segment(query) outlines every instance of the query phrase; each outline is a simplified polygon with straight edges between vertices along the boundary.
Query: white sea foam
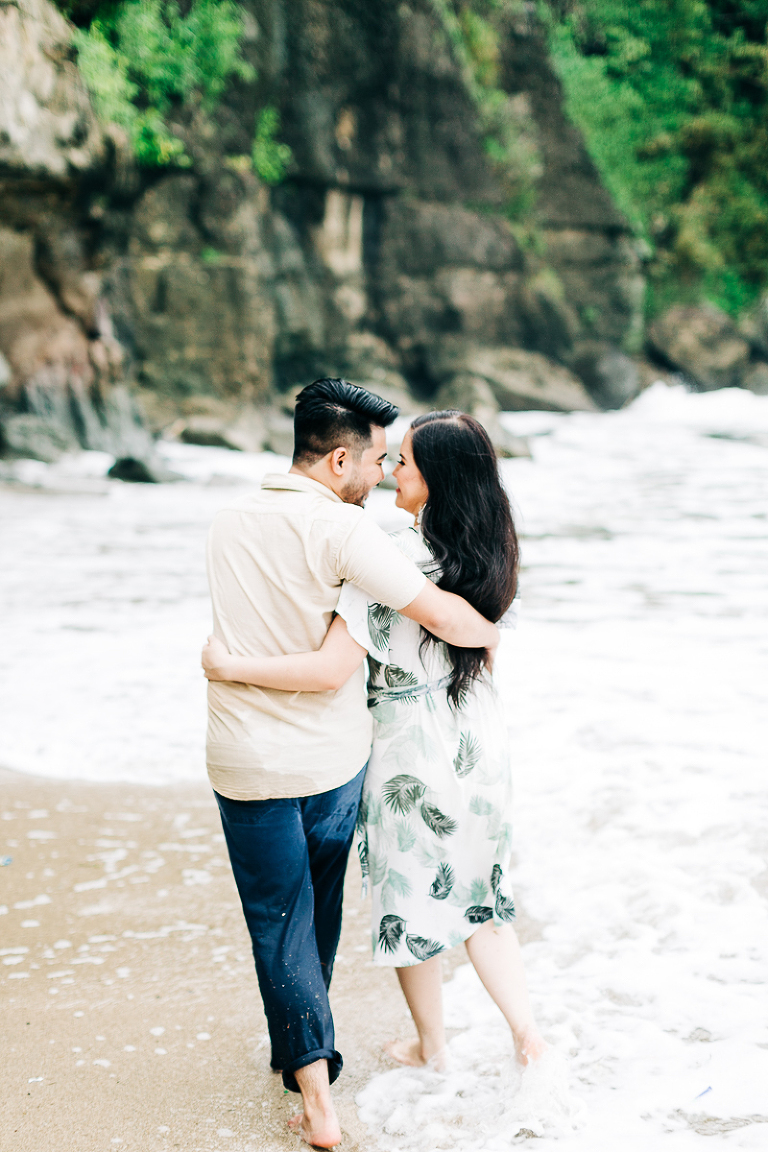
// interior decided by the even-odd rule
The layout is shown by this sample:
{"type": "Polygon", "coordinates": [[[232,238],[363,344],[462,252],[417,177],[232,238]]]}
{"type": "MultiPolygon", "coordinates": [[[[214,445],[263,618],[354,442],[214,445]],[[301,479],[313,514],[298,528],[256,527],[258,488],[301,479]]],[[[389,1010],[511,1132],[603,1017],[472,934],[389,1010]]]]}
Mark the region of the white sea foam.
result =
{"type": "MultiPolygon", "coordinates": [[[[603,416],[524,413],[504,417],[513,431],[531,436],[534,459],[504,465],[525,532],[521,624],[505,638],[497,672],[509,709],[516,782],[517,891],[542,936],[524,949],[536,1009],[545,1035],[569,1058],[572,1096],[584,1105],[584,1121],[571,1133],[530,1123],[542,1146],[554,1141],[569,1152],[647,1152],[648,1148],[709,1149],[713,1137],[741,1149],[762,1149],[768,1140],[768,1030],[765,1011],[768,958],[765,749],[768,744],[768,400],[733,390],[702,395],[656,385],[628,410],[603,416]]],[[[373,1080],[361,1097],[361,1111],[382,1149],[466,1149],[482,1152],[511,1147],[524,1105],[509,1078],[511,1047],[502,1020],[468,967],[445,987],[448,1022],[463,1031],[451,1042],[455,1071],[428,1090],[412,1070],[396,1070],[373,1080]],[[424,1099],[438,1096],[445,1123],[439,1131],[424,1099]]]]}
{"type": "MultiPolygon", "coordinates": [[[[765,750],[768,745],[768,400],[737,389],[699,395],[657,384],[626,410],[608,414],[516,413],[503,417],[513,431],[530,437],[534,460],[505,461],[504,474],[519,510],[524,552],[520,625],[503,639],[497,676],[508,707],[516,784],[517,895],[539,932],[524,949],[534,1002],[545,1034],[569,1061],[571,1096],[585,1106],[585,1122],[571,1133],[538,1138],[572,1152],[647,1152],[648,1148],[710,1149],[714,1140],[739,1149],[760,1149],[768,1139],[768,1030],[765,1017],[768,953],[765,750]]],[[[142,487],[97,481],[97,460],[84,460],[77,495],[77,460],[55,470],[29,465],[24,480],[57,489],[0,494],[4,554],[14,559],[0,568],[0,593],[8,606],[0,655],[4,710],[2,760],[9,767],[60,777],[151,782],[203,779],[204,687],[197,660],[210,620],[203,564],[204,532],[216,508],[281,460],[178,445],[168,451],[168,467],[191,478],[180,484],[142,487]]],[[[371,1082],[361,1107],[372,1120],[371,1148],[493,1151],[510,1146],[516,1096],[509,1039],[503,1023],[468,968],[445,987],[455,1070],[442,1080],[399,1068],[371,1082]]],[[[388,527],[405,522],[388,492],[372,496],[371,512],[388,527]]]]}
{"type": "Polygon", "coordinates": [[[471,966],[460,968],[445,989],[446,1023],[462,1030],[448,1042],[448,1067],[442,1074],[431,1069],[397,1069],[374,1078],[356,1097],[361,1117],[374,1133],[380,1134],[380,1147],[387,1152],[431,1152],[438,1149],[459,1149],[463,1152],[502,1152],[518,1136],[525,1134],[560,1136],[572,1134],[584,1122],[585,1108],[570,1092],[567,1060],[552,1048],[537,1065],[523,1069],[517,1064],[507,1025],[484,992],[471,966]]]}

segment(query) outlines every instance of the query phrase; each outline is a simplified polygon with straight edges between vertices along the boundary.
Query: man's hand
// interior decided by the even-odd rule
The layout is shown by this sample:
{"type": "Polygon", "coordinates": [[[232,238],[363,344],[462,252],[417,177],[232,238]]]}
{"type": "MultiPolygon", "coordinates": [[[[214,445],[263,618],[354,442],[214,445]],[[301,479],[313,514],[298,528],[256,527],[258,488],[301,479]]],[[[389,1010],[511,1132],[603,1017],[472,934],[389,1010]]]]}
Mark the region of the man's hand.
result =
{"type": "Polygon", "coordinates": [[[485,663],[488,672],[492,674],[495,659],[499,645],[499,641],[494,645],[486,648],[485,663]]]}
{"type": "Polygon", "coordinates": [[[229,667],[232,658],[222,641],[210,634],[202,651],[201,662],[205,676],[208,680],[217,681],[227,681],[232,679],[229,667]]]}

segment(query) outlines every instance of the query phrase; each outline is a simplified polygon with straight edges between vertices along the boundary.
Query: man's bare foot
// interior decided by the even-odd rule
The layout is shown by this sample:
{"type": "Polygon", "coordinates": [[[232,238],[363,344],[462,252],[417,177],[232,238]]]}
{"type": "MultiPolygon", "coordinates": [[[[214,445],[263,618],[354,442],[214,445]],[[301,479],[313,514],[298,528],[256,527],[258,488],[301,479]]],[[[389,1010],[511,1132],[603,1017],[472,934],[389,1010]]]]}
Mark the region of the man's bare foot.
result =
{"type": "Polygon", "coordinates": [[[307,1111],[300,1113],[287,1121],[290,1129],[312,1147],[327,1149],[333,1148],[341,1142],[341,1130],[335,1112],[332,1107],[328,1110],[313,1112],[310,1119],[307,1111]]]}
{"type": "Polygon", "coordinates": [[[330,1094],[328,1063],[326,1059],[320,1059],[296,1070],[295,1076],[302,1096],[303,1112],[288,1121],[289,1127],[309,1145],[320,1148],[332,1148],[341,1142],[341,1132],[330,1094]]]}
{"type": "Polygon", "coordinates": [[[445,1046],[428,1056],[423,1050],[421,1041],[417,1040],[411,1041],[391,1041],[384,1045],[384,1051],[392,1059],[404,1065],[414,1067],[423,1067],[428,1066],[436,1071],[441,1072],[445,1070],[447,1059],[447,1051],[445,1046]]]}

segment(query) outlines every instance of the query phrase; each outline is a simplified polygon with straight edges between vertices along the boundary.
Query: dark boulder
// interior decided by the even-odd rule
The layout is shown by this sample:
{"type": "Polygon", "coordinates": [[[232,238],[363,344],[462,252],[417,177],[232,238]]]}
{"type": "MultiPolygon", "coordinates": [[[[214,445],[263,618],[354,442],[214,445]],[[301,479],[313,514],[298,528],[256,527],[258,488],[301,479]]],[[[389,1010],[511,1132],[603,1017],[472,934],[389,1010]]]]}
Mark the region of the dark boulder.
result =
{"type": "Polygon", "coordinates": [[[107,474],[110,478],[130,483],[158,483],[158,478],[152,469],[146,462],[133,457],[121,457],[110,467],[107,474]]]}
{"type": "Polygon", "coordinates": [[[636,362],[615,346],[598,343],[584,343],[578,350],[574,358],[573,367],[586,386],[590,394],[600,408],[608,410],[620,408],[634,399],[642,389],[641,374],[636,362]]]}
{"type": "Polygon", "coordinates": [[[694,307],[675,305],[654,320],[649,329],[648,337],[650,347],[663,361],[682,372],[703,390],[708,390],[741,385],[750,361],[750,345],[727,314],[712,305],[694,307]]]}

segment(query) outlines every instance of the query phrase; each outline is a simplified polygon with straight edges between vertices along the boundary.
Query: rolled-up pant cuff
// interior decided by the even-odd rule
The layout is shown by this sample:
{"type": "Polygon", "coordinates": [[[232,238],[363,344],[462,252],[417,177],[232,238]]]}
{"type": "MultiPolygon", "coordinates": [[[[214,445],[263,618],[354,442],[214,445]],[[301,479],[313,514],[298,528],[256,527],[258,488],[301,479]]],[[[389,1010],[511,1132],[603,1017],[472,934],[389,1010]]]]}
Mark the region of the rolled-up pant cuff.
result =
{"type": "Polygon", "coordinates": [[[282,1077],[285,1088],[294,1092],[301,1092],[295,1077],[295,1071],[325,1058],[328,1063],[329,1084],[333,1084],[339,1076],[343,1066],[343,1060],[341,1054],[336,1050],[325,1048],[310,1052],[292,1061],[290,1065],[282,1071],[282,1077]]]}

